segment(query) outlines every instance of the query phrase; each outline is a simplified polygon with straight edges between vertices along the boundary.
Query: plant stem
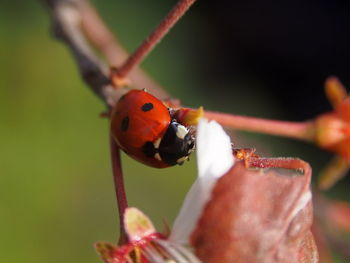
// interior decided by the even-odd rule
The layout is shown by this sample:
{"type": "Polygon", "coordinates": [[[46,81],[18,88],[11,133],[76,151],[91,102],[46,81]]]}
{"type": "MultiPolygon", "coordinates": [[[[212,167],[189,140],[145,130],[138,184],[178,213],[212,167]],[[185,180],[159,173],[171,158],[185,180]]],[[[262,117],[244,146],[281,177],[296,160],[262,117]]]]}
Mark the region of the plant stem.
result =
{"type": "Polygon", "coordinates": [[[247,160],[249,167],[264,168],[282,168],[287,169],[302,170],[304,174],[312,176],[311,175],[311,169],[310,165],[306,162],[300,159],[296,158],[258,158],[252,157],[247,160]]]}
{"type": "Polygon", "coordinates": [[[324,191],[329,189],[346,175],[350,168],[350,166],[349,162],[344,159],[337,156],[335,156],[325,168],[321,172],[319,177],[318,178],[318,185],[319,189],[324,190],[324,191]]]}
{"type": "MultiPolygon", "coordinates": [[[[82,15],[79,8],[69,0],[43,0],[49,13],[51,19],[53,35],[59,40],[64,42],[70,50],[80,71],[80,75],[96,95],[104,101],[107,105],[111,104],[107,102],[112,100],[112,92],[108,92],[108,90],[113,90],[110,84],[110,80],[108,74],[108,68],[100,58],[96,54],[90,44],[86,39],[81,29],[80,23],[82,15]]],[[[76,3],[87,2],[85,1],[74,1],[76,3]]]]}
{"type": "MultiPolygon", "coordinates": [[[[81,15],[81,29],[86,37],[88,38],[90,44],[94,46],[105,58],[110,65],[121,65],[127,59],[129,55],[121,45],[117,38],[112,33],[95,10],[88,1],[80,1],[77,9],[81,15]]],[[[136,66],[128,76],[128,78],[131,82],[133,87],[140,89],[145,89],[158,98],[163,99],[169,98],[170,96],[163,88],[147,75],[143,70],[136,66]]]]}
{"type": "Polygon", "coordinates": [[[308,141],[313,141],[314,137],[314,122],[310,121],[304,122],[292,122],[272,120],[251,117],[241,116],[223,113],[215,112],[205,111],[204,115],[209,119],[215,120],[219,123],[225,127],[247,131],[263,133],[273,135],[288,137],[301,140],[308,141]]]}
{"type": "Polygon", "coordinates": [[[167,15],[156,28],[141,44],[129,57],[118,69],[117,73],[117,77],[121,79],[127,76],[129,72],[143,60],[151,51],[155,46],[168,32],[185,13],[189,8],[196,0],[180,0],[167,15]]]}
{"type": "Polygon", "coordinates": [[[120,245],[123,244],[127,242],[127,238],[124,226],[124,214],[125,210],[128,206],[127,199],[125,191],[124,182],[121,164],[120,154],[120,150],[114,139],[110,135],[110,145],[112,164],[113,177],[116,196],[117,200],[119,215],[120,232],[119,243],[120,245]]]}

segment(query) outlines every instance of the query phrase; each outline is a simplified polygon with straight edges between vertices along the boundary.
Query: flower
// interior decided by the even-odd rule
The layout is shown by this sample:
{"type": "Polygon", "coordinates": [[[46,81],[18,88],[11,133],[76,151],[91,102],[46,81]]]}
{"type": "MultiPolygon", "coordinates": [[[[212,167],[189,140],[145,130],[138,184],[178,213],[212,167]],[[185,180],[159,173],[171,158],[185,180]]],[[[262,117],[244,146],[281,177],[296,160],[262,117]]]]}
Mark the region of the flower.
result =
{"type": "Polygon", "coordinates": [[[197,132],[197,145],[198,177],[188,193],[178,216],[175,222],[170,236],[159,233],[157,233],[149,218],[136,208],[127,208],[124,215],[124,227],[129,241],[125,245],[118,246],[105,242],[97,242],[95,246],[102,259],[107,263],[127,263],[131,262],[144,263],[152,262],[159,263],[167,262],[196,263],[200,262],[189,247],[189,237],[195,228],[200,215],[206,202],[210,199],[210,195],[212,188],[217,180],[231,168],[234,162],[231,143],[229,136],[225,133],[221,126],[214,121],[209,122],[203,118],[199,122],[197,132]]]}
{"type": "Polygon", "coordinates": [[[171,240],[184,244],[188,243],[189,237],[194,229],[205,204],[209,200],[211,191],[216,181],[230,169],[234,163],[230,138],[223,129],[217,122],[213,121],[208,122],[205,118],[199,121],[197,132],[197,142],[196,146],[198,173],[198,177],[187,194],[179,214],[175,220],[170,237],[171,240]]]}
{"type": "Polygon", "coordinates": [[[334,108],[334,110],[328,113],[320,115],[316,120],[316,142],[321,147],[337,153],[338,155],[347,160],[350,161],[350,97],[346,93],[345,88],[336,77],[331,77],[326,80],[325,89],[327,96],[334,108]]]}
{"type": "Polygon", "coordinates": [[[198,263],[200,262],[187,247],[169,241],[165,235],[157,233],[149,218],[138,209],[130,207],[126,209],[124,216],[124,225],[128,240],[126,244],[119,246],[106,242],[97,242],[95,245],[97,251],[105,263],[171,263],[175,262],[184,263],[198,263]]]}
{"type": "Polygon", "coordinates": [[[316,118],[315,125],[315,141],[318,146],[325,149],[336,153],[337,155],[322,173],[319,179],[319,187],[324,190],[329,188],[338,181],[341,177],[345,176],[350,166],[350,97],[348,96],[344,87],[338,79],[334,77],[331,77],[326,80],[325,87],[326,94],[334,109],[333,111],[323,114],[316,118]]]}
{"type": "Polygon", "coordinates": [[[197,134],[197,145],[198,177],[188,193],[179,214],[174,223],[169,239],[172,243],[189,244],[193,247],[195,255],[204,263],[259,262],[279,263],[283,262],[314,263],[318,262],[318,252],[310,229],[312,222],[312,209],[310,185],[311,170],[308,164],[299,159],[287,158],[259,158],[253,152],[240,160],[234,158],[230,138],[218,123],[202,119],[199,123],[197,134]],[[274,170],[248,169],[255,165],[260,168],[267,167],[274,167],[285,168],[285,170],[274,170]]]}
{"type": "Polygon", "coordinates": [[[287,158],[260,158],[253,155],[247,160],[234,159],[230,138],[224,131],[222,127],[214,121],[208,121],[202,118],[198,124],[197,135],[197,148],[198,176],[185,198],[183,205],[175,221],[170,235],[157,233],[151,222],[142,212],[135,208],[127,208],[124,218],[124,227],[128,240],[126,244],[117,246],[104,242],[97,243],[96,247],[101,256],[106,263],[194,263],[203,262],[207,263],[256,262],[282,263],[280,262],[314,263],[318,262],[317,248],[310,230],[312,222],[312,208],[310,186],[311,170],[308,164],[299,159],[287,158]],[[260,168],[272,168],[275,167],[289,169],[288,173],[277,170],[261,170],[260,168]],[[249,167],[260,167],[257,169],[249,169],[249,167]]]}

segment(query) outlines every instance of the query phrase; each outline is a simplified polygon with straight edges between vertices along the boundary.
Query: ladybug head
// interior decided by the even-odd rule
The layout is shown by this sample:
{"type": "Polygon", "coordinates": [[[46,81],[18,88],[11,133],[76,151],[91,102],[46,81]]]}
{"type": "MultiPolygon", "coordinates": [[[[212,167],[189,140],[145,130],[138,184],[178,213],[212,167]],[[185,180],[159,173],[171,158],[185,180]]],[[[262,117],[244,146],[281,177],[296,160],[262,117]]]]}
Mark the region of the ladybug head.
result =
{"type": "Polygon", "coordinates": [[[194,149],[194,138],[186,127],[180,124],[175,121],[171,121],[164,136],[153,143],[149,142],[146,143],[143,148],[143,152],[147,155],[151,157],[151,156],[171,166],[177,164],[183,164],[185,160],[187,160],[189,156],[194,149]]]}

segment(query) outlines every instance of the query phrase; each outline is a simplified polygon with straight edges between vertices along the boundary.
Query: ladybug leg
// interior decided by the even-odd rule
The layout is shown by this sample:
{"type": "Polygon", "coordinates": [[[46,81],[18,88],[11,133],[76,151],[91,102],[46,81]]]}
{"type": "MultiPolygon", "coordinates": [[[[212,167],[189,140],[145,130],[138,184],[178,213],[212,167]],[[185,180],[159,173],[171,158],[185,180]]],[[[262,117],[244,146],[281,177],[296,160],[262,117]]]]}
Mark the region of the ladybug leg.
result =
{"type": "Polygon", "coordinates": [[[99,117],[104,118],[109,118],[110,116],[110,111],[104,111],[100,113],[99,116],[99,117]]]}
{"type": "Polygon", "coordinates": [[[106,110],[100,113],[99,116],[101,118],[111,118],[111,116],[113,108],[109,107],[111,108],[109,108],[106,110]]]}
{"type": "Polygon", "coordinates": [[[251,166],[248,164],[251,162],[249,162],[251,158],[259,158],[259,157],[256,153],[255,154],[256,150],[255,148],[239,148],[241,149],[236,148],[232,148],[233,154],[235,158],[239,160],[243,160],[245,164],[246,168],[247,167],[251,166]]]}
{"type": "Polygon", "coordinates": [[[187,108],[185,108],[169,109],[170,114],[172,118],[176,120],[178,122],[184,125],[184,126],[188,126],[197,125],[200,119],[203,117],[204,113],[203,107],[202,106],[197,109],[187,108]]]}
{"type": "Polygon", "coordinates": [[[118,73],[118,68],[113,66],[111,67],[110,68],[110,79],[112,84],[116,89],[126,87],[130,87],[131,85],[131,81],[128,79],[124,77],[120,77],[118,73]]]}

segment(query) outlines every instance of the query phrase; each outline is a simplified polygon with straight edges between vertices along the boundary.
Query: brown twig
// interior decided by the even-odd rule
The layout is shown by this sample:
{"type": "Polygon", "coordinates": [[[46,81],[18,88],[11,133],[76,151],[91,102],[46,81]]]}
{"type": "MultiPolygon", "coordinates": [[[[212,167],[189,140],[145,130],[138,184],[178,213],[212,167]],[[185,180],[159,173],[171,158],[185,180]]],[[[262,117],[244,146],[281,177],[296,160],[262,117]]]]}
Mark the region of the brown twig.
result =
{"type": "MultiPolygon", "coordinates": [[[[86,0],[44,0],[50,8],[54,29],[55,36],[67,44],[75,58],[82,76],[86,82],[99,97],[103,99],[108,106],[113,107],[121,94],[109,85],[109,69],[96,55],[90,45],[91,43],[105,56],[109,63],[121,64],[126,59],[128,55],[105,25],[94,9],[86,0]],[[86,37],[91,41],[87,41],[86,37]]],[[[216,120],[225,127],[294,138],[309,141],[313,140],[314,134],[312,122],[305,122],[299,123],[268,120],[242,116],[206,111],[205,116],[216,120]]],[[[169,30],[196,0],[180,0],[170,13],[164,19],[156,29],[141,45],[136,51],[119,69],[119,74],[124,75],[140,61],[169,30]]],[[[129,77],[135,88],[148,90],[157,97],[161,99],[170,98],[167,93],[140,69],[136,67],[131,73],[129,77]]]]}
{"type": "MultiPolygon", "coordinates": [[[[84,33],[92,45],[103,54],[109,65],[118,66],[128,59],[128,54],[116,38],[104,23],[95,10],[86,0],[79,0],[79,11],[81,15],[81,26],[84,33]]],[[[139,67],[135,67],[132,72],[128,75],[128,78],[131,82],[132,87],[139,89],[145,89],[160,99],[167,99],[171,96],[141,69],[139,67]]]]}
{"type": "MultiPolygon", "coordinates": [[[[73,55],[79,68],[81,75],[85,81],[95,93],[99,97],[109,106],[112,107],[121,95],[120,91],[116,91],[110,84],[109,75],[109,69],[105,63],[98,58],[85,37],[81,29],[82,18],[81,3],[88,4],[82,0],[45,0],[46,3],[49,8],[53,25],[53,31],[56,37],[66,43],[73,55]]],[[[112,138],[111,140],[111,151],[113,175],[118,204],[120,223],[120,242],[124,243],[126,239],[123,222],[124,211],[127,206],[127,201],[124,186],[120,158],[120,150],[112,138]]]]}
{"type": "MultiPolygon", "coordinates": [[[[122,94],[110,85],[110,67],[95,54],[94,47],[103,54],[109,65],[119,65],[127,59],[128,55],[104,23],[95,10],[87,0],[43,0],[48,9],[51,16],[53,33],[57,39],[59,39],[67,45],[74,57],[82,77],[95,94],[105,102],[109,107],[113,107],[122,94]]],[[[136,67],[129,75],[129,79],[131,80],[132,86],[138,89],[146,89],[160,99],[167,99],[171,96],[145,73],[140,68],[136,67]]]]}
{"type": "Polygon", "coordinates": [[[101,98],[106,104],[111,105],[115,102],[113,98],[115,94],[113,88],[110,84],[108,68],[107,65],[98,58],[90,46],[82,32],[80,26],[82,18],[78,6],[81,1],[77,0],[45,0],[44,2],[49,8],[52,21],[52,27],[55,37],[66,43],[75,59],[82,77],[84,80],[97,96],[101,98]]]}

